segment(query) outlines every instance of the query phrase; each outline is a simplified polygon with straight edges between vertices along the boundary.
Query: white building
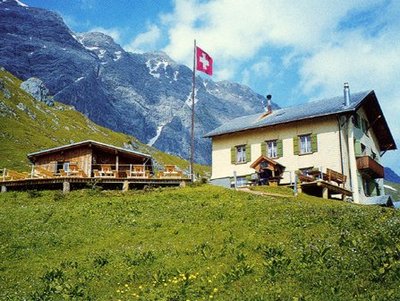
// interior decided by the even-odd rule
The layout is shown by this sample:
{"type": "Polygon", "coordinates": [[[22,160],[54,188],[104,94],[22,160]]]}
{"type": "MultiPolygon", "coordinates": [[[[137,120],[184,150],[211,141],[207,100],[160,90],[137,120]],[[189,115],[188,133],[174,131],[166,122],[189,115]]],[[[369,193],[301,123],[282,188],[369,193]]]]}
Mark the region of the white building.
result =
{"type": "MultiPolygon", "coordinates": [[[[212,175],[211,182],[215,184],[230,187],[234,174],[238,183],[247,183],[249,176],[255,172],[249,165],[262,155],[272,159],[286,168],[280,184],[293,184],[296,174],[307,174],[318,169],[321,173],[321,177],[328,169],[344,175],[343,191],[352,196],[353,201],[357,203],[379,203],[384,204],[391,201],[384,193],[383,181],[384,173],[384,168],[379,162],[386,151],[396,149],[396,145],[387,124],[374,91],[362,92],[350,95],[348,85],[345,84],[344,96],[330,98],[272,111],[269,106],[265,113],[236,118],[212,131],[205,136],[212,139],[212,175]]],[[[331,192],[341,192],[334,188],[331,192]]]]}

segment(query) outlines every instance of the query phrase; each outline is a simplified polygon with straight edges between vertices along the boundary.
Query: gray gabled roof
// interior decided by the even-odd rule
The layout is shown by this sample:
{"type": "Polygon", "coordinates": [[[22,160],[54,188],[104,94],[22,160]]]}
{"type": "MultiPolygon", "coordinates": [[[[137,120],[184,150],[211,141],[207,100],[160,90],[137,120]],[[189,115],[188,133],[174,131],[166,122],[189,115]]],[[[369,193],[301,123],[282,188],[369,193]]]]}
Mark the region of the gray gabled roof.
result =
{"type": "Polygon", "coordinates": [[[120,152],[132,155],[134,155],[142,157],[151,158],[151,155],[146,154],[128,149],[114,146],[109,144],[104,143],[92,140],[87,140],[79,142],[70,144],[57,147],[43,150],[36,152],[31,153],[26,156],[30,159],[34,157],[49,153],[51,153],[67,149],[73,148],[84,145],[92,145],[105,149],[109,149],[116,150],[120,152]]]}
{"type": "Polygon", "coordinates": [[[281,109],[275,110],[269,115],[263,117],[263,114],[257,114],[235,118],[203,136],[208,138],[225,134],[231,133],[264,127],[281,124],[297,121],[349,112],[356,111],[367,96],[372,93],[374,94],[373,90],[351,94],[351,101],[349,106],[344,106],[344,99],[343,95],[341,96],[309,102],[281,109]]]}

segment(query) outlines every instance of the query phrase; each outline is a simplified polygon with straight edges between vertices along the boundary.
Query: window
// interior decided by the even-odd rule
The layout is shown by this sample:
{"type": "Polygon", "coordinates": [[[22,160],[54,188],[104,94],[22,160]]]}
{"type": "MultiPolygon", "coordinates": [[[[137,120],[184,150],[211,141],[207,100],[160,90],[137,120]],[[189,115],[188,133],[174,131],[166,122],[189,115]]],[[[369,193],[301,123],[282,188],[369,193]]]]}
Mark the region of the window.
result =
{"type": "Polygon", "coordinates": [[[244,145],[232,146],[231,149],[231,164],[235,165],[236,164],[242,164],[251,161],[251,145],[249,144],[242,144],[244,145]]]}
{"type": "Polygon", "coordinates": [[[361,128],[364,134],[366,134],[368,137],[368,134],[369,124],[367,120],[361,117],[361,128]]]}
{"type": "Polygon", "coordinates": [[[278,157],[277,146],[277,140],[269,140],[271,141],[266,141],[267,147],[267,157],[272,158],[276,158],[278,157]]]}
{"type": "Polygon", "coordinates": [[[278,139],[273,139],[275,140],[271,140],[263,141],[261,144],[261,154],[270,158],[278,158],[283,156],[283,144],[282,140],[278,139]]]}
{"type": "Polygon", "coordinates": [[[66,162],[59,162],[61,161],[57,162],[56,167],[56,171],[55,171],[56,173],[61,169],[67,172],[69,171],[69,167],[70,163],[68,161],[66,162]]]}
{"type": "Polygon", "coordinates": [[[311,135],[303,135],[299,137],[300,139],[300,154],[305,154],[310,153],[312,152],[311,141],[311,135]]]}
{"type": "MultiPolygon", "coordinates": [[[[307,135],[302,135],[294,137],[293,140],[293,147],[294,155],[298,155],[311,154],[315,152],[318,152],[318,135],[316,134],[305,134],[307,135]]],[[[279,152],[279,148],[278,146],[278,150],[279,152]]]]}
{"type": "Polygon", "coordinates": [[[248,183],[248,181],[246,177],[237,177],[236,179],[236,183],[237,187],[242,187],[247,185],[248,183]]]}
{"type": "Polygon", "coordinates": [[[362,142],[361,144],[361,154],[365,156],[366,154],[366,147],[362,142]]]}
{"type": "Polygon", "coordinates": [[[356,113],[353,118],[354,125],[355,127],[360,128],[360,116],[356,113]]]}
{"type": "Polygon", "coordinates": [[[246,147],[245,145],[241,145],[236,147],[236,163],[246,163],[246,147]]]}

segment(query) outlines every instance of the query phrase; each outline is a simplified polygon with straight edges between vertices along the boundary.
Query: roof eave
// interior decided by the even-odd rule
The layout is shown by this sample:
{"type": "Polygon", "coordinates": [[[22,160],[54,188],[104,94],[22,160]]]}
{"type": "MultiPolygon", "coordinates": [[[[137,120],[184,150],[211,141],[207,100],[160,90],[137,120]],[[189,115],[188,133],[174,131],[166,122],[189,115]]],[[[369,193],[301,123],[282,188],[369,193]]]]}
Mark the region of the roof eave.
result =
{"type": "Polygon", "coordinates": [[[340,115],[344,115],[348,113],[355,112],[355,108],[350,108],[348,109],[330,113],[328,114],[323,114],[315,116],[309,116],[305,118],[302,118],[294,120],[279,122],[271,124],[266,125],[262,125],[253,127],[243,128],[239,130],[234,130],[228,131],[221,133],[212,134],[207,134],[202,138],[211,138],[219,136],[241,132],[263,128],[271,127],[273,126],[287,124],[313,119],[321,118],[331,116],[340,115]]]}
{"type": "Polygon", "coordinates": [[[118,147],[104,143],[92,140],[85,140],[78,142],[74,143],[44,150],[27,154],[28,158],[31,162],[34,157],[47,154],[47,153],[51,153],[71,148],[84,145],[87,144],[93,144],[101,147],[105,147],[113,149],[133,155],[136,155],[148,158],[152,158],[151,155],[126,149],[119,147],[118,147]]]}

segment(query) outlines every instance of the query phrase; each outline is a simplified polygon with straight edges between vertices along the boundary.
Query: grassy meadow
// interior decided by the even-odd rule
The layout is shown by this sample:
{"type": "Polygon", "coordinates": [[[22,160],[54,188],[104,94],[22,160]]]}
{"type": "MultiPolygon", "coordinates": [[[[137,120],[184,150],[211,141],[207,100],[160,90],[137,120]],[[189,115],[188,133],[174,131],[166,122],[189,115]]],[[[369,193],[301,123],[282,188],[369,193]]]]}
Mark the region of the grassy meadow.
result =
{"type": "Polygon", "coordinates": [[[58,191],[6,192],[0,196],[0,300],[224,300],[400,300],[400,211],[385,208],[359,206],[338,201],[324,200],[303,195],[293,198],[289,189],[274,188],[272,192],[287,195],[282,197],[257,195],[205,185],[182,188],[149,189],[124,193],[117,191],[81,190],[65,195],[58,191]]]}

